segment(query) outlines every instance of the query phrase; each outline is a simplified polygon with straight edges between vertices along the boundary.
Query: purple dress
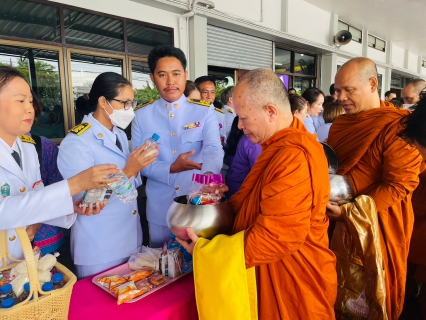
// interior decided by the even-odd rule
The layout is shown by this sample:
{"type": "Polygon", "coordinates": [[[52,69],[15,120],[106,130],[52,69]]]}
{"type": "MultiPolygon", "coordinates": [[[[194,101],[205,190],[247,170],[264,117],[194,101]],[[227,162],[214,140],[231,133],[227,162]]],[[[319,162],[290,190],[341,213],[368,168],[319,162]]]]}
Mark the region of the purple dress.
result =
{"type": "Polygon", "coordinates": [[[261,146],[253,143],[250,139],[243,135],[238,143],[236,152],[234,157],[228,157],[229,168],[227,172],[226,179],[226,185],[229,187],[229,191],[225,195],[228,199],[239,190],[243,182],[249,173],[252,167],[256,161],[261,152],[261,146]]]}

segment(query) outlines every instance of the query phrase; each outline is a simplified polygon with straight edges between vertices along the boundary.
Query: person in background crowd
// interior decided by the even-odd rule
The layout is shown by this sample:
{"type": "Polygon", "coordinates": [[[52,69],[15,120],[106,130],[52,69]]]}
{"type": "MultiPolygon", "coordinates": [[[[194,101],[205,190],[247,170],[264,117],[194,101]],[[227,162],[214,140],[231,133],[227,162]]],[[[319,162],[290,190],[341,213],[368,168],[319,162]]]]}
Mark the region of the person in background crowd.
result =
{"type": "Polygon", "coordinates": [[[230,134],[228,136],[225,147],[224,147],[226,163],[228,164],[229,168],[227,172],[226,181],[229,191],[224,194],[228,199],[238,191],[256,161],[262,150],[260,145],[252,142],[238,127],[239,119],[237,115],[232,122],[230,134]]]}
{"type": "Polygon", "coordinates": [[[92,167],[71,178],[44,187],[40,174],[38,156],[34,147],[35,141],[24,134],[29,132],[34,122],[34,111],[32,94],[29,86],[22,74],[14,68],[6,66],[0,66],[0,148],[2,156],[0,160],[0,181],[2,181],[0,203],[0,227],[8,232],[8,252],[16,259],[22,259],[23,255],[21,246],[14,228],[24,227],[42,222],[53,225],[69,228],[74,222],[77,214],[97,214],[104,208],[103,204],[97,203],[94,208],[80,208],[81,198],[73,203],[72,196],[84,190],[103,187],[118,179],[105,179],[105,175],[121,173],[115,165],[100,165],[92,167]]]}
{"type": "Polygon", "coordinates": [[[151,104],[137,110],[135,119],[132,124],[132,142],[133,148],[142,145],[144,141],[155,133],[160,135],[159,141],[161,149],[157,160],[142,170],[141,174],[148,178],[146,187],[147,201],[147,218],[149,223],[150,239],[150,246],[154,248],[160,247],[169,240],[170,232],[166,222],[167,211],[174,198],[178,196],[187,195],[192,178],[193,173],[220,173],[223,162],[223,151],[219,136],[219,128],[214,109],[210,107],[210,103],[202,101],[190,101],[184,96],[187,74],[186,68],[187,62],[184,53],[179,49],[172,46],[157,46],[150,53],[148,59],[151,79],[162,97],[151,104]]]}
{"type": "Polygon", "coordinates": [[[336,119],[338,116],[345,113],[345,111],[342,106],[339,102],[333,102],[324,106],[323,117],[325,124],[319,128],[317,132],[318,140],[320,142],[327,142],[329,131],[332,124],[336,119]]]}
{"type": "Polygon", "coordinates": [[[77,115],[76,116],[76,122],[77,124],[81,123],[81,122],[84,117],[85,116],[92,112],[94,112],[95,111],[91,109],[89,105],[89,99],[87,94],[81,95],[83,96],[78,97],[75,103],[77,115]]]}
{"type": "Polygon", "coordinates": [[[303,123],[307,119],[308,115],[307,116],[307,111],[308,105],[307,107],[307,102],[304,98],[297,95],[289,95],[289,100],[292,114],[297,118],[303,123]]]}
{"type": "Polygon", "coordinates": [[[223,110],[225,113],[225,128],[226,136],[228,137],[231,130],[232,124],[234,119],[236,115],[232,107],[232,96],[234,88],[234,86],[230,86],[223,90],[221,94],[221,100],[224,105],[223,110]]]}
{"type": "Polygon", "coordinates": [[[184,92],[184,94],[188,99],[192,99],[201,100],[201,95],[199,90],[191,80],[187,80],[184,92]]]}
{"type": "Polygon", "coordinates": [[[395,98],[395,99],[390,100],[390,104],[391,102],[395,108],[399,109],[403,109],[404,107],[403,102],[402,104],[400,100],[395,98]]]}
{"type": "Polygon", "coordinates": [[[304,122],[306,128],[311,134],[315,134],[317,129],[325,123],[322,117],[318,118],[321,113],[323,109],[323,105],[325,97],[324,93],[320,90],[316,88],[308,88],[301,96],[307,101],[308,105],[308,109],[307,118],[304,122]]]}
{"type": "MultiPolygon", "coordinates": [[[[44,137],[42,137],[28,133],[28,134],[35,142],[35,146],[40,164],[41,176],[44,186],[47,186],[63,179],[57,167],[57,162],[58,148],[54,142],[44,137]]],[[[46,224],[38,223],[27,227],[26,229],[29,239],[33,241],[33,245],[39,247],[42,254],[44,255],[58,250],[63,245],[65,241],[63,233],[60,227],[58,227],[46,224]]],[[[31,90],[33,98],[33,103],[35,118],[35,123],[41,114],[42,106],[40,101],[33,91],[31,90]]]]}
{"type": "MultiPolygon", "coordinates": [[[[374,200],[377,210],[384,265],[386,289],[386,307],[388,320],[398,320],[403,308],[407,267],[407,259],[414,218],[411,200],[412,193],[417,186],[419,179],[420,167],[422,160],[418,150],[397,136],[402,118],[407,115],[410,111],[396,109],[390,103],[380,100],[378,93],[378,76],[376,66],[372,60],[365,58],[355,58],[345,63],[338,71],[335,78],[335,87],[339,101],[347,113],[339,116],[334,122],[330,129],[328,143],[336,152],[339,162],[339,167],[337,174],[347,176],[353,188],[355,197],[362,195],[370,196],[374,200]]],[[[343,220],[341,207],[330,203],[327,207],[327,213],[330,219],[343,220]]]]}
{"type": "Polygon", "coordinates": [[[292,87],[288,89],[288,95],[297,95],[296,89],[292,87]]]}
{"type": "MultiPolygon", "coordinates": [[[[147,155],[152,151],[156,151],[155,146],[143,151],[147,145],[139,144],[131,154],[129,151],[128,140],[123,130],[130,124],[134,117],[133,109],[137,103],[134,99],[134,91],[129,81],[117,73],[111,72],[105,72],[96,77],[89,94],[89,107],[96,110],[83,118],[84,125],[78,126],[71,130],[61,143],[58,159],[58,167],[63,177],[66,178],[82,171],[94,164],[99,164],[108,161],[119,167],[135,187],[141,184],[140,171],[155,160],[158,153],[147,155]]],[[[127,204],[122,201],[113,193],[101,215],[79,215],[71,230],[71,252],[74,262],[78,278],[83,278],[123,263],[142,245],[142,233],[136,200],[127,204]]]]}
{"type": "MultiPolygon", "coordinates": [[[[247,276],[240,272],[235,279],[233,273],[229,273],[233,286],[222,284],[223,291],[210,297],[214,299],[223,297],[223,301],[233,296],[234,284],[244,283],[245,288],[254,275],[252,267],[255,267],[258,304],[258,319],[334,319],[334,306],[337,289],[336,260],[334,255],[328,248],[328,238],[327,234],[328,220],[325,212],[330,190],[328,179],[327,161],[321,145],[317,142],[316,137],[308,133],[302,122],[292,115],[287,93],[281,81],[272,70],[257,69],[249,72],[243,76],[236,86],[233,97],[234,108],[239,118],[239,127],[252,142],[262,146],[262,152],[238,192],[231,197],[230,204],[236,214],[232,236],[228,237],[218,236],[210,241],[198,237],[191,228],[186,229],[193,243],[178,240],[189,252],[194,252],[194,271],[198,276],[195,282],[197,295],[203,288],[207,295],[212,287],[202,287],[200,272],[214,274],[212,268],[207,270],[197,269],[199,258],[215,260],[223,251],[228,252],[226,256],[240,262],[240,252],[244,257],[240,266],[247,269],[247,276]],[[231,251],[228,243],[232,243],[236,238],[238,242],[231,251]],[[200,240],[202,245],[194,245],[200,240]]],[[[250,315],[243,317],[232,316],[228,319],[253,319],[250,315]]],[[[231,268],[232,263],[222,263],[217,268],[231,268]]],[[[229,315],[233,308],[238,309],[228,303],[230,310],[224,310],[229,315]]],[[[220,288],[222,278],[215,278],[220,288]]],[[[222,311],[215,303],[214,307],[218,312],[222,311]]],[[[227,319],[223,314],[216,319],[227,319]]],[[[204,308],[201,301],[199,307],[204,308]]],[[[249,294],[247,299],[253,296],[249,294]]]]}
{"type": "Polygon", "coordinates": [[[222,109],[222,104],[219,105],[216,100],[216,91],[215,82],[213,78],[209,76],[202,76],[197,78],[194,82],[201,94],[201,99],[209,102],[216,112],[215,113],[218,121],[220,137],[222,145],[224,145],[226,138],[226,126],[225,113],[222,109]]]}
{"type": "Polygon", "coordinates": [[[323,108],[325,108],[326,105],[331,103],[337,101],[334,96],[328,95],[327,95],[324,100],[323,108]]]}
{"type": "Polygon", "coordinates": [[[329,90],[330,95],[334,97],[334,101],[338,100],[337,99],[337,94],[335,90],[334,83],[330,85],[329,90]]]}
{"type": "Polygon", "coordinates": [[[403,88],[401,92],[401,96],[404,100],[404,104],[409,105],[405,107],[409,107],[415,104],[419,101],[420,97],[419,96],[421,91],[426,88],[426,81],[422,79],[416,79],[411,81],[403,88]]]}
{"type": "Polygon", "coordinates": [[[385,94],[385,101],[388,102],[389,102],[394,99],[397,98],[396,94],[390,91],[387,91],[385,94]]]}

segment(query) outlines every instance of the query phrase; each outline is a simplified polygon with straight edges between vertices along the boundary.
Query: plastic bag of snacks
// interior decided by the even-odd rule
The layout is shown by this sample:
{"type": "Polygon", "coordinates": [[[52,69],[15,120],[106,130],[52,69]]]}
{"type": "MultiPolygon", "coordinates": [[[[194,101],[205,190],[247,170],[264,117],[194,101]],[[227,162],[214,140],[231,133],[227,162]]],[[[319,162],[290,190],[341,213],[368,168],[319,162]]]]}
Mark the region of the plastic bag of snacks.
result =
{"type": "Polygon", "coordinates": [[[223,178],[221,174],[204,175],[200,174],[193,174],[192,181],[189,190],[188,199],[188,203],[195,205],[206,205],[217,204],[220,202],[221,196],[215,192],[219,187],[223,186],[223,178]]]}
{"type": "Polygon", "coordinates": [[[159,261],[161,254],[161,250],[145,247],[143,247],[141,253],[139,253],[135,254],[130,257],[128,262],[129,268],[133,270],[137,270],[141,269],[145,267],[150,267],[156,270],[160,269],[159,261]]]}
{"type": "Polygon", "coordinates": [[[135,271],[129,274],[124,276],[125,280],[128,281],[136,281],[149,277],[154,271],[154,269],[150,267],[145,267],[143,268],[135,271]]]}
{"type": "Polygon", "coordinates": [[[117,297],[117,304],[120,305],[125,302],[129,301],[145,293],[137,288],[133,280],[125,283],[121,285],[116,288],[115,293],[117,297]]]}

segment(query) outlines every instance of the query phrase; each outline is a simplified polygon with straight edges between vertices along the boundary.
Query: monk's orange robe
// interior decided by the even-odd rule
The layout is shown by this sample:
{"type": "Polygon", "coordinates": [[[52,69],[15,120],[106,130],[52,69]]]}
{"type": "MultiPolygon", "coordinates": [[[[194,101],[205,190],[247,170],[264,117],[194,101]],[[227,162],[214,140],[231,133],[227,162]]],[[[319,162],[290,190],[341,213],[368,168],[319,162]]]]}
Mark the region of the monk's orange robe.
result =
{"type": "Polygon", "coordinates": [[[381,235],[381,242],[386,276],[387,314],[389,319],[398,319],[402,311],[405,296],[406,268],[408,254],[414,219],[411,199],[412,193],[417,186],[420,166],[422,160],[417,150],[397,136],[399,130],[401,118],[410,112],[403,110],[395,109],[391,104],[381,101],[380,108],[371,109],[357,114],[343,115],[339,116],[332,125],[329,133],[328,144],[335,150],[339,160],[339,169],[337,174],[348,176],[354,189],[355,196],[362,195],[368,195],[374,199],[377,209],[381,235]]]}
{"type": "Polygon", "coordinates": [[[316,136],[309,134],[301,122],[294,118],[291,127],[281,130],[262,145],[262,152],[243,184],[241,190],[230,199],[230,203],[237,214],[234,226],[234,234],[245,229],[245,259],[247,268],[255,266],[258,295],[259,319],[265,320],[280,319],[334,319],[333,307],[337,293],[337,279],[334,254],[328,249],[328,238],[327,233],[328,219],[324,211],[329,198],[328,166],[322,147],[316,140],[316,136]]]}

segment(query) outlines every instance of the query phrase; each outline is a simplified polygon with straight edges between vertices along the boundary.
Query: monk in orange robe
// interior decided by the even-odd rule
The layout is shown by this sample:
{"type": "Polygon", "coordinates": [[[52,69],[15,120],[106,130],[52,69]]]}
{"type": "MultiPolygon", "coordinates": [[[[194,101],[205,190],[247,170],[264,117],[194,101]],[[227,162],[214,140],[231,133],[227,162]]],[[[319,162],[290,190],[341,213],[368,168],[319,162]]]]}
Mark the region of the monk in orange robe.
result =
{"type": "MultiPolygon", "coordinates": [[[[365,195],[372,197],[376,204],[381,234],[381,243],[386,275],[386,306],[388,319],[398,319],[403,309],[407,266],[407,259],[413,227],[414,218],[411,200],[412,193],[418,184],[418,176],[420,172],[421,158],[419,152],[398,136],[401,120],[409,111],[395,109],[392,104],[381,101],[377,91],[378,87],[377,72],[374,62],[366,58],[355,58],[344,64],[337,73],[335,79],[335,88],[339,100],[347,113],[338,117],[331,127],[329,134],[328,143],[336,152],[339,160],[339,169],[337,174],[345,175],[349,178],[356,196],[365,195]]],[[[342,219],[340,206],[329,204],[327,212],[332,219],[342,219]]]]}
{"type": "MultiPolygon", "coordinates": [[[[328,165],[322,147],[316,140],[316,136],[309,134],[302,123],[292,116],[287,93],[281,81],[272,71],[257,69],[248,73],[240,80],[233,93],[234,109],[240,118],[239,126],[251,141],[262,145],[262,152],[243,184],[240,191],[231,198],[230,203],[236,214],[233,234],[244,230],[244,247],[246,268],[255,267],[258,298],[258,319],[270,320],[275,319],[334,319],[334,312],[333,308],[337,293],[337,276],[335,266],[335,256],[328,248],[327,230],[329,221],[325,213],[329,197],[328,165]]],[[[197,240],[188,232],[193,242],[197,240]]]]}

